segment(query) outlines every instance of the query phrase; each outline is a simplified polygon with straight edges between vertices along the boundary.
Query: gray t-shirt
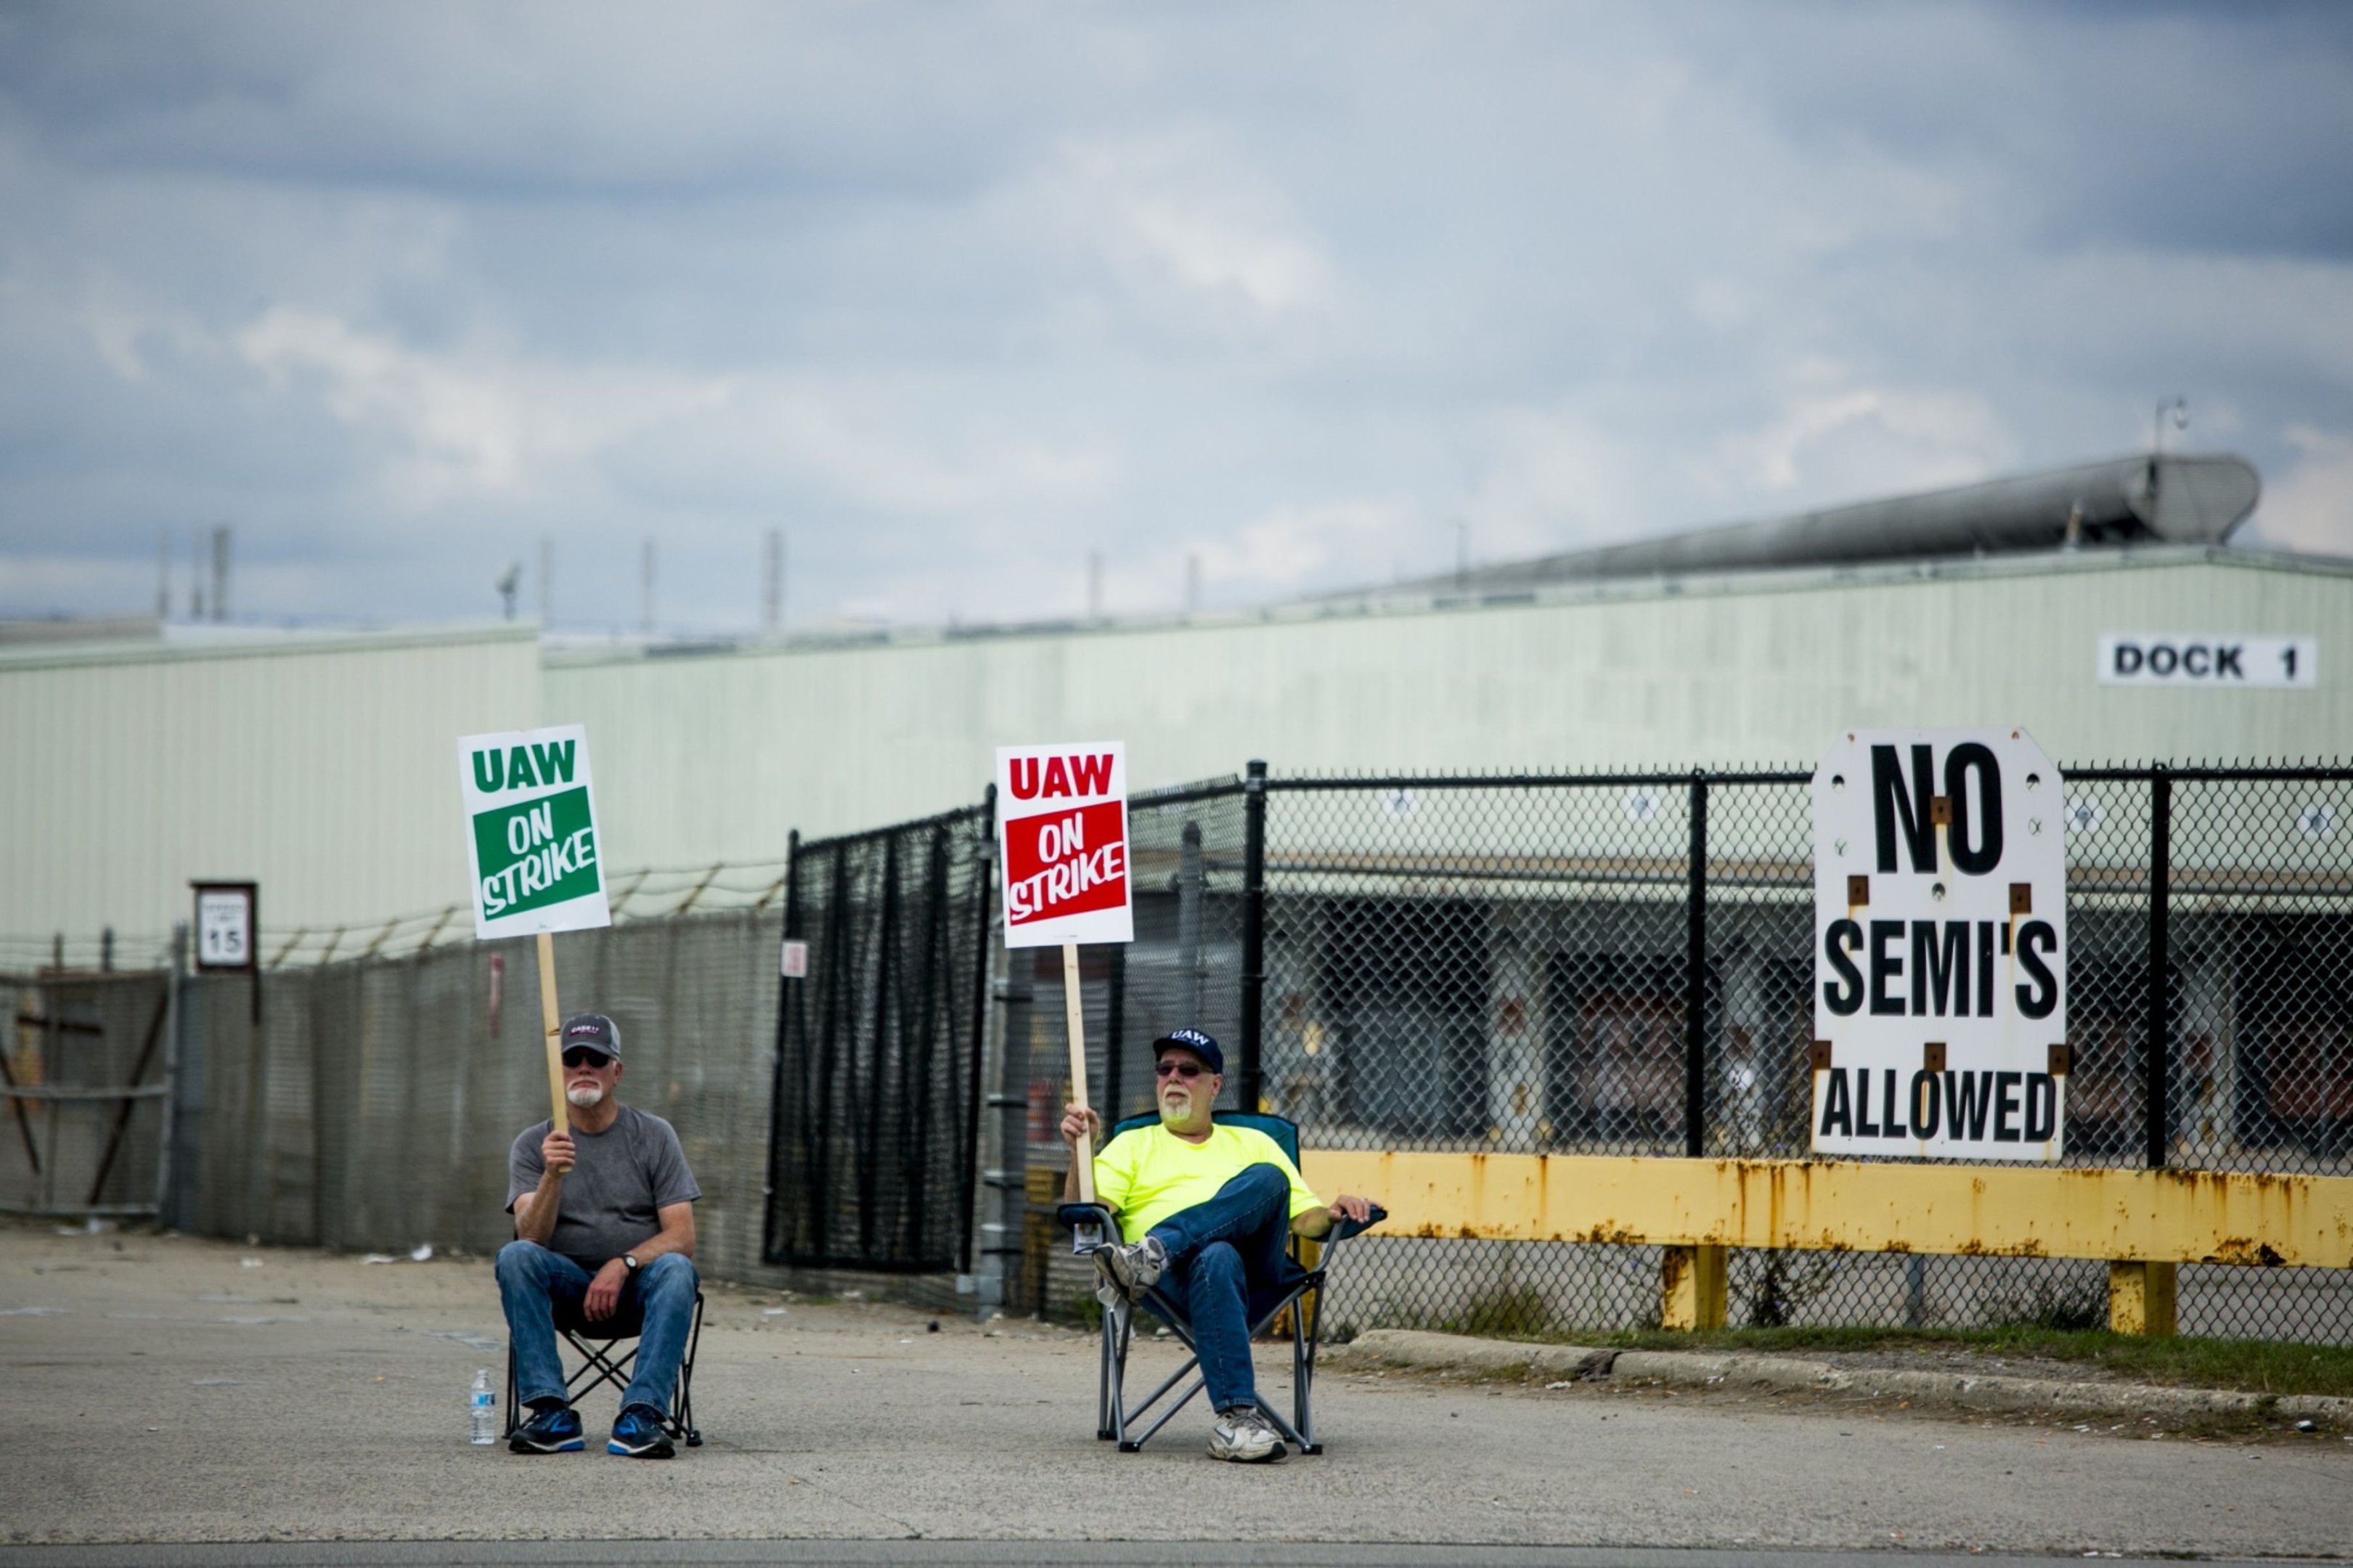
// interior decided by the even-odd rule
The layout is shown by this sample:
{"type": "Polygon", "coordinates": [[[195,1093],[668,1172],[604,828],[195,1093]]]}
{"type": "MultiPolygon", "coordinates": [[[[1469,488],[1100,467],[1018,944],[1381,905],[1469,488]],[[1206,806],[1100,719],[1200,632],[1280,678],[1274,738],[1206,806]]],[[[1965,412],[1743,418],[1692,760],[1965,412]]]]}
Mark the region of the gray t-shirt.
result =
{"type": "MultiPolygon", "coordinates": [[[[590,1135],[572,1128],[577,1159],[562,1187],[555,1226],[547,1245],[552,1249],[593,1270],[659,1232],[659,1209],[701,1197],[674,1129],[664,1119],[622,1102],[616,1121],[601,1133],[590,1135]]],[[[520,1133],[511,1148],[509,1213],[521,1198],[537,1190],[545,1168],[540,1147],[554,1125],[545,1119],[520,1133]]]]}

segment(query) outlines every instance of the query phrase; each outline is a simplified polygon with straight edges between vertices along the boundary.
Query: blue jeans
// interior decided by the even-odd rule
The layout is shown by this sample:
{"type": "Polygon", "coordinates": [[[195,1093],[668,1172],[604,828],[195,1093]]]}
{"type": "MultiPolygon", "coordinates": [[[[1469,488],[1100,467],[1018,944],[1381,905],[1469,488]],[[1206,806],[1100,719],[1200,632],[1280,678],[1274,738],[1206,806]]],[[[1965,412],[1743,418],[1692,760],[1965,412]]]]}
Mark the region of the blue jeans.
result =
{"type": "MultiPolygon", "coordinates": [[[[526,1405],[569,1403],[554,1325],[556,1308],[565,1307],[570,1319],[585,1321],[581,1309],[593,1275],[578,1264],[535,1243],[519,1240],[507,1244],[497,1256],[496,1271],[514,1357],[518,1401],[526,1405]]],[[[698,1276],[691,1259],[670,1252],[648,1261],[624,1282],[614,1317],[586,1323],[589,1338],[608,1327],[638,1328],[639,1345],[621,1408],[642,1406],[667,1419],[698,1289],[698,1276]]]]}
{"type": "Polygon", "coordinates": [[[1273,1305],[1299,1271],[1287,1255],[1289,1181],[1277,1166],[1258,1163],[1233,1177],[1212,1198],[1158,1222],[1146,1234],[1159,1238],[1168,1253],[1166,1294],[1185,1307],[1209,1399],[1216,1411],[1256,1405],[1256,1394],[1249,1342],[1250,1322],[1273,1305]]]}

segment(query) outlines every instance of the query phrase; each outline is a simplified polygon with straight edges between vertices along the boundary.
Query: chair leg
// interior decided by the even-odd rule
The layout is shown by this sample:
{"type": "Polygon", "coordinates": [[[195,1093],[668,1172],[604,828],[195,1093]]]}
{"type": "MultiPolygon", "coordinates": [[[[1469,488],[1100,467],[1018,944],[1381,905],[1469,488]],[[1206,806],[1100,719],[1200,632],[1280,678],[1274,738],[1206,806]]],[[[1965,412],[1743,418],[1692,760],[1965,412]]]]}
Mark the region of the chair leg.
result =
{"type": "Polygon", "coordinates": [[[1294,1422],[1300,1435],[1302,1454],[1321,1455],[1324,1447],[1314,1439],[1312,1403],[1316,1342],[1314,1335],[1303,1328],[1303,1310],[1293,1313],[1294,1387],[1293,1391],[1294,1422]]]}
{"type": "Polygon", "coordinates": [[[517,1409],[518,1396],[517,1370],[513,1349],[511,1341],[507,1350],[505,1374],[505,1426],[503,1437],[512,1438],[521,1424],[517,1409]]]}
{"type": "Polygon", "coordinates": [[[704,1438],[693,1420],[691,1402],[691,1384],[704,1309],[702,1293],[698,1290],[689,1342],[678,1373],[674,1390],[672,1421],[673,1436],[678,1436],[690,1447],[702,1446],[704,1438]]]}
{"type": "Polygon", "coordinates": [[[1119,1360],[1115,1342],[1117,1332],[1116,1311],[1106,1306],[1100,1323],[1099,1349],[1098,1419],[1097,1440],[1110,1440],[1118,1436],[1113,1421],[1114,1391],[1118,1375],[1119,1360]]]}

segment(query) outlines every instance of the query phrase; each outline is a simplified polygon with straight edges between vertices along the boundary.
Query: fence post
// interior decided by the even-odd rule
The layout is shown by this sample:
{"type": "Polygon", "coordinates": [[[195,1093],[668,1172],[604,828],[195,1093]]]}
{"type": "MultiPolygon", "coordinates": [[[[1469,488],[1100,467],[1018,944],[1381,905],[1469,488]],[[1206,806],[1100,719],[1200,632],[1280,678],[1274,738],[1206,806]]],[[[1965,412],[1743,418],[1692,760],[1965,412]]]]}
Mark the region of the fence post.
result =
{"type": "Polygon", "coordinates": [[[1694,769],[1690,787],[1690,834],[1685,992],[1685,1156],[1702,1158],[1704,1144],[1705,1018],[1705,931],[1708,787],[1704,769],[1694,769]]]}
{"type": "Polygon", "coordinates": [[[963,1216],[962,1271],[968,1277],[976,1273],[976,1232],[987,1221],[976,1217],[976,1189],[989,1158],[982,1140],[981,1112],[985,1061],[989,1041],[989,991],[993,968],[992,903],[995,891],[996,785],[992,783],[986,790],[977,850],[979,889],[976,901],[978,918],[974,936],[974,974],[970,998],[971,1060],[967,1085],[965,1126],[961,1130],[966,1154],[960,1212],[963,1216]]]}
{"type": "Polygon", "coordinates": [[[1104,1052],[1103,1077],[1095,1092],[1099,1110],[1105,1112],[1105,1127],[1116,1122],[1124,1114],[1122,1089],[1124,1034],[1125,1027],[1125,981],[1126,957],[1130,943],[1110,943],[1104,1052]]]}
{"type": "Polygon", "coordinates": [[[800,897],[799,832],[797,828],[788,832],[778,963],[779,971],[778,1005],[771,1048],[770,1122],[767,1162],[762,1185],[762,1251],[781,1250],[781,1236],[775,1211],[776,1162],[786,1133],[782,1124],[789,1015],[796,1002],[796,984],[807,985],[807,973],[797,983],[782,975],[782,943],[802,938],[800,897]]]}
{"type": "Polygon", "coordinates": [[[174,1146],[181,1134],[181,1035],[184,1004],[182,985],[188,955],[189,931],[185,921],[174,922],[165,986],[164,1095],[161,1110],[156,1184],[156,1214],[158,1229],[175,1230],[185,1228],[174,1194],[174,1146]]]}
{"type": "Polygon", "coordinates": [[[2160,763],[2153,772],[2151,792],[2151,858],[2147,1030],[2144,1065],[2147,1167],[2163,1169],[2169,1162],[2168,1050],[2169,1047],[2169,874],[2172,782],[2169,771],[2160,763]]]}
{"type": "Polygon", "coordinates": [[[1261,759],[1248,762],[1244,784],[1245,847],[1240,1057],[1236,1101],[1240,1110],[1256,1112],[1261,1107],[1261,1014],[1264,983],[1264,874],[1267,763],[1261,759]]]}

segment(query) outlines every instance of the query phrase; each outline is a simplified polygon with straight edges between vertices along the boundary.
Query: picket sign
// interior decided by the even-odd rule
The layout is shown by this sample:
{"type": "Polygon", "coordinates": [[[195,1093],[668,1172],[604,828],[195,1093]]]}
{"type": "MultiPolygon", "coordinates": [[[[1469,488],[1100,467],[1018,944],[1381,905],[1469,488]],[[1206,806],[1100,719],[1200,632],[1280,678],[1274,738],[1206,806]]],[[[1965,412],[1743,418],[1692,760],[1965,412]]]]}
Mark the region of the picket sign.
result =
{"type": "MultiPolygon", "coordinates": [[[[997,748],[996,770],[1005,944],[1009,949],[1060,944],[1073,1103],[1089,1107],[1078,943],[1132,942],[1134,932],[1125,802],[1127,790],[1124,742],[1110,742],[997,748]]],[[[1075,1151],[1081,1201],[1093,1202],[1092,1136],[1082,1133],[1075,1151]]]]}
{"type": "Polygon", "coordinates": [[[1812,780],[1815,855],[1815,968],[1811,1147],[1817,1154],[2057,1163],[2063,1157],[2067,1073],[2065,803],[2061,773],[2022,729],[1849,731],[1830,747],[1812,780]]]}
{"type": "Polygon", "coordinates": [[[478,941],[535,933],[543,1028],[554,1131],[569,1131],[558,1032],[561,1023],[552,944],[552,933],[611,925],[594,812],[588,752],[582,725],[460,737],[458,745],[478,941]]]}

